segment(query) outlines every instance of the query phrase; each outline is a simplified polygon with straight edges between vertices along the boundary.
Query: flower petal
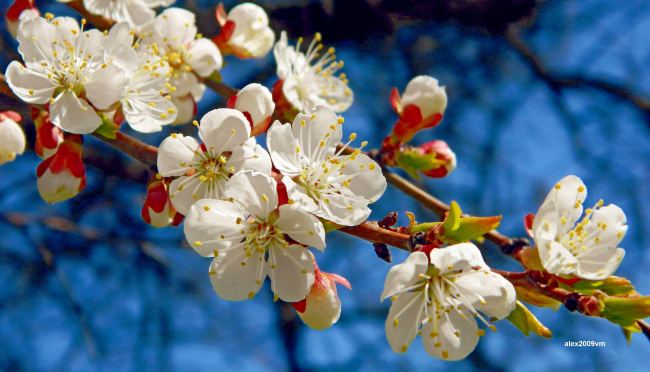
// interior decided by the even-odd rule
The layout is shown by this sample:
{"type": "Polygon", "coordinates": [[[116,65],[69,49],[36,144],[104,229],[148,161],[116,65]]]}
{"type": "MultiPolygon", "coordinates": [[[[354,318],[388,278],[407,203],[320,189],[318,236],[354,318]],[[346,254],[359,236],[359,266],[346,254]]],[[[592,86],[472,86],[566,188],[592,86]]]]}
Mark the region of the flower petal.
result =
{"type": "Polygon", "coordinates": [[[250,136],[250,126],[247,120],[242,113],[233,109],[222,108],[213,110],[204,115],[200,122],[199,129],[199,135],[207,147],[214,147],[214,151],[218,153],[227,151],[231,151],[246,141],[250,136]]]}
{"type": "Polygon", "coordinates": [[[248,257],[245,250],[236,249],[229,251],[222,256],[215,258],[210,267],[210,279],[216,293],[222,298],[231,301],[239,301],[248,299],[252,299],[261,287],[268,271],[268,264],[263,258],[263,254],[254,251],[248,257]]]}
{"type": "Polygon", "coordinates": [[[221,54],[217,46],[211,40],[204,38],[200,38],[191,42],[188,51],[188,57],[186,61],[199,76],[203,77],[207,77],[215,71],[221,69],[223,62],[221,54]]]}
{"type": "Polygon", "coordinates": [[[272,291],[282,300],[286,302],[296,302],[305,298],[315,280],[314,267],[312,260],[312,256],[306,248],[298,245],[290,245],[284,248],[277,246],[270,248],[269,253],[269,263],[270,267],[268,276],[271,278],[272,291]]]}
{"type": "Polygon", "coordinates": [[[91,133],[101,125],[101,120],[97,115],[94,109],[84,100],[79,98],[74,94],[66,91],[60,95],[56,101],[50,105],[49,110],[51,121],[52,123],[65,131],[70,133],[81,134],[91,133]]]}
{"type": "Polygon", "coordinates": [[[321,222],[314,216],[294,205],[285,204],[279,207],[279,217],[275,224],[279,229],[300,243],[313,247],[322,251],[325,249],[325,231],[321,222]]]}
{"type": "Polygon", "coordinates": [[[276,189],[276,182],[270,177],[262,173],[251,171],[241,171],[230,178],[225,190],[225,197],[231,197],[238,203],[248,212],[265,219],[273,210],[277,208],[278,200],[276,189]]]}
{"type": "Polygon", "coordinates": [[[107,109],[116,102],[122,99],[126,91],[126,87],[128,83],[128,79],[124,71],[116,65],[108,64],[103,68],[98,68],[83,85],[86,91],[86,95],[90,101],[99,109],[107,109]]]}
{"type": "Polygon", "coordinates": [[[477,266],[484,268],[488,268],[484,261],[479,249],[472,243],[461,243],[438,249],[432,249],[430,256],[430,262],[439,269],[443,273],[451,271],[464,270],[477,266]]]}
{"type": "MultiPolygon", "coordinates": [[[[428,354],[436,358],[448,361],[455,361],[463,359],[471,353],[476,347],[479,340],[478,329],[476,321],[472,315],[465,307],[460,311],[452,310],[448,313],[443,311],[441,317],[437,322],[437,328],[432,322],[426,323],[423,327],[422,339],[424,347],[428,354]]],[[[428,314],[435,319],[435,313],[428,314]]]]}
{"type": "Polygon", "coordinates": [[[195,151],[199,151],[199,144],[197,140],[191,137],[186,137],[181,134],[174,136],[167,137],[159,146],[157,161],[158,171],[163,177],[184,175],[185,174],[195,155],[195,151]]]}
{"type": "Polygon", "coordinates": [[[6,75],[7,83],[15,94],[24,101],[28,103],[38,103],[42,104],[47,102],[53,96],[56,85],[49,80],[46,73],[35,70],[25,67],[17,61],[13,61],[9,65],[6,71],[6,75]]]}
{"type": "Polygon", "coordinates": [[[500,275],[489,271],[488,267],[483,270],[475,271],[459,277],[454,283],[459,290],[464,300],[472,301],[472,306],[476,309],[491,317],[502,319],[508,316],[516,308],[516,295],[515,290],[512,284],[500,275]],[[484,300],[484,305],[480,298],[484,300]]]}
{"type": "Polygon", "coordinates": [[[409,256],[405,262],[393,266],[387,275],[383,291],[381,295],[381,301],[399,292],[404,288],[411,287],[421,280],[419,276],[426,273],[429,263],[426,254],[422,252],[414,252],[409,256]]]}
{"type": "Polygon", "coordinates": [[[196,252],[205,257],[214,257],[219,255],[218,251],[225,250],[229,250],[243,246],[242,240],[244,236],[241,232],[241,225],[236,223],[237,218],[245,219],[246,215],[240,206],[235,203],[220,200],[208,199],[204,199],[196,202],[190,209],[184,221],[184,232],[188,242],[196,252]]]}
{"type": "Polygon", "coordinates": [[[271,174],[272,163],[268,153],[259,145],[250,146],[246,145],[238,146],[233,150],[232,154],[224,166],[228,169],[235,168],[230,172],[235,173],[242,170],[253,170],[267,175],[271,174]]]}
{"type": "Polygon", "coordinates": [[[421,290],[418,292],[407,292],[399,294],[392,304],[389,311],[385,324],[385,330],[388,341],[393,351],[397,353],[404,353],[408,348],[415,338],[420,327],[420,325],[425,316],[424,309],[426,305],[426,298],[421,290]]]}
{"type": "Polygon", "coordinates": [[[298,114],[295,119],[292,126],[292,132],[294,137],[298,142],[307,157],[312,162],[319,162],[332,155],[337,144],[341,141],[342,135],[342,129],[340,124],[338,124],[338,116],[329,107],[323,106],[317,106],[313,115],[298,114]],[[303,120],[305,125],[301,125],[303,120]],[[330,128],[334,125],[334,129],[330,128]]]}
{"type": "Polygon", "coordinates": [[[287,124],[281,124],[277,119],[267,132],[267,144],[274,166],[284,175],[290,177],[295,177],[299,175],[302,168],[300,160],[301,153],[301,149],[297,142],[294,138],[291,130],[291,125],[287,124]]]}

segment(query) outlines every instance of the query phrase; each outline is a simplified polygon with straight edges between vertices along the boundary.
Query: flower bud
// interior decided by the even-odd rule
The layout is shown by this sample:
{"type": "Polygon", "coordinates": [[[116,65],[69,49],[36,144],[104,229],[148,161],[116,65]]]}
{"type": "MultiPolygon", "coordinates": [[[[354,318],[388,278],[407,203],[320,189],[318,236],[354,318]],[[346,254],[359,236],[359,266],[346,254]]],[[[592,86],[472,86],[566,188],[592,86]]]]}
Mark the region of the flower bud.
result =
{"type": "Polygon", "coordinates": [[[15,112],[11,111],[0,112],[0,165],[15,159],[17,155],[21,155],[24,151],[26,143],[25,135],[21,126],[17,122],[22,120],[21,116],[15,112]]]}
{"type": "Polygon", "coordinates": [[[188,95],[177,97],[172,97],[172,104],[176,107],[177,115],[175,120],[170,125],[183,125],[189,123],[196,115],[198,111],[197,107],[196,102],[191,94],[186,94],[188,95]]]}
{"type": "Polygon", "coordinates": [[[39,16],[40,14],[37,8],[35,7],[34,0],[15,0],[13,4],[8,8],[6,15],[5,22],[7,29],[14,38],[16,38],[17,32],[19,25],[23,18],[31,19],[39,16]]]}
{"type": "Polygon", "coordinates": [[[216,15],[217,20],[222,27],[222,33],[212,39],[221,51],[222,55],[233,54],[242,59],[253,58],[260,58],[265,56],[273,46],[275,41],[275,36],[269,25],[269,19],[264,9],[257,5],[250,3],[245,3],[235,6],[226,16],[223,4],[220,3],[217,8],[216,15]]]}
{"type": "Polygon", "coordinates": [[[85,166],[81,158],[83,137],[79,135],[68,135],[63,142],[59,144],[58,148],[55,154],[43,161],[37,168],[37,187],[42,198],[47,202],[51,204],[63,201],[76,196],[78,192],[84,189],[86,185],[86,179],[85,166]]]}
{"type": "Polygon", "coordinates": [[[447,105],[447,98],[444,86],[440,87],[437,79],[427,76],[418,76],[411,80],[407,86],[401,98],[396,88],[393,89],[391,100],[394,110],[401,116],[394,127],[391,137],[391,143],[404,143],[409,141],[419,131],[426,128],[431,128],[437,125],[441,121],[447,105]]]}
{"type": "Polygon", "coordinates": [[[63,131],[51,123],[49,115],[46,110],[40,110],[42,111],[33,112],[32,116],[35,122],[36,132],[35,151],[37,155],[43,159],[46,159],[55,154],[59,145],[64,139],[63,131]]]}
{"type": "Polygon", "coordinates": [[[450,173],[455,169],[457,163],[455,154],[444,141],[435,140],[424,144],[416,148],[412,147],[400,148],[394,155],[396,165],[402,168],[417,179],[418,177],[416,171],[420,172],[427,177],[438,178],[444,177],[450,173]]]}
{"type": "Polygon", "coordinates": [[[293,122],[293,121],[299,112],[286,98],[283,91],[284,81],[280,79],[273,85],[272,92],[272,98],[275,105],[275,110],[277,115],[282,118],[287,122],[293,122]]]}
{"type": "Polygon", "coordinates": [[[267,88],[259,84],[250,84],[239,91],[237,95],[231,97],[228,101],[227,107],[241,111],[248,120],[251,126],[251,136],[253,136],[266,132],[270,124],[272,115],[275,108],[271,93],[267,88]]]}
{"type": "Polygon", "coordinates": [[[320,330],[327,329],[339,320],[341,309],[341,302],[337,295],[336,283],[342,284],[351,290],[350,283],[344,278],[335,274],[331,274],[320,271],[314,260],[315,270],[315,281],[305,299],[292,304],[298,313],[303,322],[313,329],[320,330]]]}
{"type": "Polygon", "coordinates": [[[169,225],[178,226],[183,219],[183,215],[178,213],[171,203],[168,192],[168,185],[164,179],[154,179],[148,186],[147,195],[141,214],[144,221],[154,227],[159,228],[165,227],[169,225]]]}

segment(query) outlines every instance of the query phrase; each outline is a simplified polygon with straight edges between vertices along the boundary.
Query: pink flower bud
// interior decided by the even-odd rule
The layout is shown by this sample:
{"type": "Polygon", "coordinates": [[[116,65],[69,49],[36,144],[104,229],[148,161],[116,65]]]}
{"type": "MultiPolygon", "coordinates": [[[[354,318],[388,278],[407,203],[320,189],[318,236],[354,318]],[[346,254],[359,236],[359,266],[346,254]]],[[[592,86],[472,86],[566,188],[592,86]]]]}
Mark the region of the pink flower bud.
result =
{"type": "Polygon", "coordinates": [[[6,26],[11,35],[15,38],[17,33],[17,29],[20,23],[22,17],[33,18],[39,16],[40,14],[38,10],[34,4],[34,0],[15,0],[13,4],[9,8],[7,11],[5,20],[6,26]]]}
{"type": "Polygon", "coordinates": [[[447,104],[447,99],[445,88],[438,85],[438,80],[428,76],[418,76],[411,80],[407,86],[401,98],[396,88],[394,88],[391,97],[391,102],[394,109],[400,116],[399,120],[394,126],[391,138],[391,143],[404,143],[409,141],[419,131],[426,128],[431,128],[437,125],[442,120],[447,104]]]}
{"type": "Polygon", "coordinates": [[[21,127],[17,122],[21,121],[22,117],[14,111],[6,111],[4,112],[0,112],[0,165],[13,160],[19,155],[23,153],[25,148],[26,142],[25,135],[21,127]]]}
{"type": "Polygon", "coordinates": [[[273,46],[275,41],[275,36],[273,32],[269,27],[269,22],[268,17],[263,8],[257,5],[250,3],[244,3],[236,6],[226,15],[223,5],[220,3],[217,8],[216,13],[217,20],[222,27],[222,33],[212,39],[214,40],[223,55],[233,54],[242,59],[253,58],[260,58],[265,56],[273,46]]]}
{"type": "Polygon", "coordinates": [[[63,131],[51,123],[49,115],[47,111],[43,110],[32,114],[35,123],[36,131],[35,152],[41,158],[46,159],[55,154],[59,145],[64,139],[63,131]]]}
{"type": "Polygon", "coordinates": [[[64,141],[60,143],[55,154],[43,161],[37,168],[37,187],[42,198],[47,202],[51,204],[63,201],[76,196],[78,192],[84,189],[86,185],[86,179],[85,166],[81,158],[83,138],[81,135],[67,135],[64,141]]]}
{"type": "Polygon", "coordinates": [[[253,136],[266,132],[270,124],[272,115],[275,107],[270,91],[265,87],[259,84],[250,84],[239,91],[237,95],[233,96],[228,100],[227,107],[241,111],[248,120],[251,126],[251,136],[253,136]]]}
{"type": "Polygon", "coordinates": [[[168,192],[168,185],[164,179],[156,179],[148,184],[147,196],[141,212],[143,220],[152,226],[158,228],[166,227],[171,224],[173,226],[178,226],[183,219],[183,215],[178,213],[171,203],[168,192]]]}
{"type": "Polygon", "coordinates": [[[189,123],[197,115],[198,109],[195,101],[191,93],[186,95],[178,97],[172,97],[172,102],[176,108],[177,112],[176,119],[170,125],[183,125],[189,123]]]}
{"type": "Polygon", "coordinates": [[[420,172],[427,177],[438,178],[444,177],[455,169],[457,164],[455,153],[449,148],[445,141],[435,140],[434,141],[428,142],[420,146],[417,151],[423,155],[436,154],[434,159],[441,162],[434,163],[435,167],[428,169],[420,169],[420,172]]]}
{"type": "Polygon", "coordinates": [[[342,284],[349,289],[351,289],[350,283],[344,278],[335,274],[331,274],[320,271],[314,260],[315,270],[315,281],[310,291],[304,300],[292,304],[305,324],[311,328],[317,330],[327,329],[339,320],[341,309],[341,302],[337,295],[336,283],[342,284]]]}

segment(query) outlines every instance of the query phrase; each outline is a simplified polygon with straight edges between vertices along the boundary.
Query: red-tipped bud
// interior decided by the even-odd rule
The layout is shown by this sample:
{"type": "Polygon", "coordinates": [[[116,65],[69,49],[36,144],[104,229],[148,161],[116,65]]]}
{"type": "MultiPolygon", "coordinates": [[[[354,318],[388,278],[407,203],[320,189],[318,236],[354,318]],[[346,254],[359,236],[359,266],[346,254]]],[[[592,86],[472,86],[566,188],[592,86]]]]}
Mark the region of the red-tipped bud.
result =
{"type": "Polygon", "coordinates": [[[6,111],[4,112],[0,112],[0,165],[13,160],[19,155],[23,153],[25,148],[26,142],[25,135],[21,127],[18,122],[22,121],[22,117],[17,113],[12,111],[6,111]]]}
{"type": "Polygon", "coordinates": [[[233,54],[242,59],[263,57],[270,51],[275,41],[275,35],[269,27],[269,22],[268,17],[264,9],[257,5],[250,3],[244,3],[236,6],[226,15],[223,5],[220,3],[216,11],[216,17],[218,22],[222,27],[222,33],[212,39],[219,48],[223,55],[233,54]]]}
{"type": "Polygon", "coordinates": [[[17,33],[17,29],[21,21],[21,17],[26,18],[33,18],[39,16],[40,14],[37,8],[35,7],[34,0],[15,0],[13,4],[9,8],[7,11],[5,21],[6,19],[6,26],[11,35],[15,38],[17,33]]]}
{"type": "Polygon", "coordinates": [[[341,302],[337,295],[336,283],[341,284],[351,290],[351,284],[344,278],[338,275],[327,273],[320,271],[314,260],[315,270],[315,281],[310,291],[304,300],[292,304],[305,324],[311,328],[317,330],[327,329],[339,320],[341,309],[341,302]]]}
{"type": "Polygon", "coordinates": [[[36,116],[33,114],[36,130],[35,152],[41,158],[46,159],[55,154],[59,145],[64,139],[63,131],[51,123],[48,111],[42,110],[36,116]]]}
{"type": "Polygon", "coordinates": [[[456,158],[455,154],[444,141],[436,140],[427,143],[419,147],[406,147],[398,149],[394,154],[394,164],[387,164],[400,167],[406,171],[415,178],[419,178],[417,171],[428,177],[439,178],[444,177],[453,171],[456,166],[456,158]]]}
{"type": "Polygon", "coordinates": [[[438,85],[438,80],[428,76],[418,76],[410,81],[400,99],[398,91],[394,89],[391,96],[391,103],[393,108],[401,116],[393,128],[390,140],[392,144],[401,143],[405,143],[412,139],[415,134],[422,129],[435,127],[442,120],[447,104],[447,99],[445,88],[438,85]]]}
{"type": "Polygon", "coordinates": [[[250,84],[239,91],[237,95],[233,96],[229,99],[227,104],[228,108],[235,109],[241,111],[248,120],[251,126],[251,136],[253,136],[266,132],[271,122],[271,117],[275,108],[271,92],[265,87],[259,84],[250,84]]]}
{"type": "Polygon", "coordinates": [[[177,212],[171,203],[168,192],[168,183],[163,179],[155,179],[148,184],[147,196],[141,214],[144,221],[156,228],[161,228],[170,225],[177,226],[182,221],[183,216],[177,212]]]}
{"type": "Polygon", "coordinates": [[[43,161],[37,168],[37,187],[42,198],[47,202],[51,204],[63,201],[76,196],[78,192],[84,189],[86,185],[86,179],[85,166],[81,158],[83,139],[82,135],[67,135],[64,141],[60,143],[55,154],[43,161]]]}

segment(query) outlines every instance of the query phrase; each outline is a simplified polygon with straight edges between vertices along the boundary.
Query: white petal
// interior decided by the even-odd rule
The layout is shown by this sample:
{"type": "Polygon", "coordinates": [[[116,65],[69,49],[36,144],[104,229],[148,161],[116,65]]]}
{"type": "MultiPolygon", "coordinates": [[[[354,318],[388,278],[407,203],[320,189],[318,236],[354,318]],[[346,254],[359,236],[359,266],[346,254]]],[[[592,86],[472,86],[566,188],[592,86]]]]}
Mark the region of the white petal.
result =
{"type": "Polygon", "coordinates": [[[200,38],[191,42],[188,52],[189,57],[186,61],[199,76],[203,77],[207,77],[215,71],[221,69],[223,62],[221,54],[217,46],[211,40],[204,38],[200,38]]]}
{"type": "MultiPolygon", "coordinates": [[[[460,312],[453,309],[448,313],[443,312],[440,320],[438,321],[437,328],[434,329],[434,324],[430,323],[426,323],[423,327],[422,339],[424,347],[428,354],[436,358],[448,361],[455,361],[463,359],[473,351],[478,343],[479,337],[477,333],[478,329],[476,321],[470,312],[464,308],[462,309],[463,317],[461,317],[460,312]],[[458,337],[455,332],[458,332],[458,337]]],[[[435,317],[435,313],[431,314],[435,317]]]]}
{"type": "Polygon", "coordinates": [[[25,67],[17,61],[13,61],[9,65],[6,71],[6,75],[7,83],[15,94],[27,103],[37,103],[44,104],[52,97],[57,86],[48,79],[46,73],[30,69],[25,67]]]}
{"type": "Polygon", "coordinates": [[[471,301],[474,308],[491,317],[502,319],[506,317],[515,309],[516,303],[516,294],[513,285],[499,274],[493,273],[489,271],[475,271],[469,274],[463,275],[457,279],[454,283],[459,290],[463,299],[471,301]],[[485,300],[485,304],[482,303],[476,293],[485,300]]]}
{"type": "Polygon", "coordinates": [[[295,119],[292,126],[292,133],[299,143],[307,157],[313,162],[319,162],[332,154],[337,144],[341,141],[342,135],[341,125],[338,124],[338,116],[330,108],[323,106],[317,106],[316,110],[313,115],[309,115],[298,114],[295,119]],[[304,119],[305,125],[300,125],[304,119]],[[325,146],[320,146],[322,140],[325,146]],[[330,129],[333,124],[335,129],[330,129]],[[330,136],[326,136],[329,132],[330,136]]]}
{"type": "Polygon", "coordinates": [[[302,150],[294,138],[289,124],[281,124],[277,119],[267,132],[267,146],[274,165],[284,176],[295,177],[299,175],[301,171],[300,155],[302,150]]]}
{"type": "Polygon", "coordinates": [[[322,251],[325,249],[325,233],[323,225],[317,218],[294,205],[285,204],[279,207],[279,212],[280,216],[275,224],[279,229],[300,243],[316,248],[322,251]]]}
{"type": "Polygon", "coordinates": [[[543,211],[541,206],[536,216],[532,231],[536,231],[537,224],[535,224],[538,214],[541,220],[547,221],[558,225],[558,236],[563,235],[573,227],[582,214],[583,208],[582,203],[585,199],[587,195],[587,191],[582,181],[577,176],[569,175],[560,180],[548,194],[542,206],[547,203],[551,199],[555,201],[556,211],[547,210],[543,211]],[[561,223],[563,217],[566,222],[561,223]]]}
{"type": "Polygon", "coordinates": [[[37,187],[40,195],[45,201],[51,204],[67,200],[77,195],[81,184],[81,179],[73,176],[70,172],[66,171],[54,174],[48,168],[37,180],[37,187]]]}
{"type": "Polygon", "coordinates": [[[26,138],[21,126],[9,118],[5,118],[4,120],[0,119],[0,165],[5,163],[8,161],[13,161],[17,155],[23,154],[26,143],[26,138]]]}
{"type": "Polygon", "coordinates": [[[409,256],[405,262],[393,266],[388,273],[381,296],[381,301],[399,292],[403,289],[414,285],[421,280],[419,276],[426,273],[429,263],[426,254],[422,252],[414,252],[409,256]]]}
{"type": "Polygon", "coordinates": [[[407,292],[399,294],[392,304],[385,323],[385,332],[390,345],[393,351],[397,353],[404,353],[416,337],[418,331],[421,323],[425,316],[424,307],[426,303],[426,299],[422,291],[418,292],[407,292]]]}
{"type": "Polygon", "coordinates": [[[311,213],[318,213],[320,210],[318,206],[314,200],[307,195],[307,191],[304,187],[297,184],[292,180],[289,177],[285,176],[282,181],[286,188],[289,201],[294,203],[301,208],[311,213]]]}
{"type": "MultiPolygon", "coordinates": [[[[310,292],[306,297],[305,311],[302,313],[298,312],[298,314],[305,324],[307,324],[311,329],[320,330],[326,329],[338,321],[341,311],[341,301],[334,290],[327,290],[323,296],[318,296],[310,292]]],[[[331,285],[335,286],[334,282],[330,281],[331,285]]]]}
{"type": "Polygon", "coordinates": [[[199,134],[201,138],[205,143],[207,147],[213,147],[217,153],[234,150],[238,146],[245,142],[250,136],[250,125],[242,113],[236,110],[224,108],[225,109],[216,109],[209,112],[201,119],[199,127],[199,134]]]}
{"type": "Polygon", "coordinates": [[[225,191],[225,197],[231,197],[245,209],[252,214],[265,219],[273,210],[277,208],[278,200],[275,181],[270,177],[262,173],[251,171],[241,171],[230,178],[225,191]]]}
{"type": "Polygon", "coordinates": [[[252,299],[261,287],[268,271],[268,263],[263,259],[263,255],[255,251],[247,258],[246,251],[239,249],[229,251],[222,256],[215,258],[210,267],[210,279],[216,293],[222,298],[231,301],[239,301],[248,299],[252,299]]]}
{"type": "Polygon", "coordinates": [[[475,266],[478,266],[484,268],[488,268],[483,259],[479,249],[473,243],[461,243],[442,248],[432,250],[430,256],[431,263],[439,269],[443,273],[450,271],[465,270],[475,266]]]}
{"type": "Polygon", "coordinates": [[[566,275],[571,274],[577,270],[579,266],[578,260],[572,255],[570,251],[561,244],[553,240],[547,239],[536,239],[540,260],[545,269],[551,274],[566,275]]]}
{"type": "Polygon", "coordinates": [[[382,173],[381,168],[374,160],[363,154],[357,154],[354,160],[349,159],[342,171],[345,176],[353,176],[352,180],[349,184],[349,190],[355,194],[362,196],[367,200],[377,201],[383,194],[387,185],[386,180],[382,173]]]}
{"type": "Polygon", "coordinates": [[[208,189],[208,183],[200,181],[200,178],[195,175],[191,177],[182,176],[172,181],[169,188],[170,198],[172,204],[178,212],[184,215],[188,214],[191,206],[199,200],[208,198],[215,199],[210,193],[208,189]]]}
{"type": "Polygon", "coordinates": [[[161,45],[174,43],[172,46],[185,45],[193,41],[196,35],[197,29],[195,25],[195,15],[191,12],[187,10],[179,8],[168,8],[156,17],[154,22],[155,34],[155,38],[163,43],[161,45]]]}
{"type": "Polygon", "coordinates": [[[144,133],[150,133],[160,131],[163,125],[173,122],[177,116],[177,110],[171,100],[166,99],[156,91],[150,90],[138,93],[136,92],[128,92],[123,102],[122,108],[126,120],[134,130],[144,133]]]}
{"type": "Polygon", "coordinates": [[[304,299],[313,284],[315,279],[314,272],[314,267],[311,256],[308,250],[298,245],[290,245],[285,248],[277,246],[272,247],[269,251],[269,264],[271,265],[268,274],[271,279],[272,290],[282,300],[286,302],[296,302],[304,299]]]}
{"type": "Polygon", "coordinates": [[[580,266],[577,272],[573,273],[578,277],[589,280],[602,280],[612,275],[619,267],[625,255],[625,250],[621,248],[610,249],[590,252],[578,258],[580,266]]]}
{"type": "Polygon", "coordinates": [[[86,95],[92,104],[100,109],[106,109],[116,102],[122,99],[126,91],[126,87],[128,83],[128,79],[123,70],[115,65],[108,65],[104,68],[99,68],[89,77],[88,81],[83,84],[86,91],[86,95]]]}
{"type": "Polygon", "coordinates": [[[363,223],[368,217],[371,211],[367,206],[369,202],[361,197],[355,197],[350,195],[334,194],[323,195],[323,199],[318,202],[319,209],[313,213],[319,216],[335,223],[347,226],[354,226],[363,223]],[[328,199],[328,203],[324,203],[324,199],[328,199]]]}
{"type": "Polygon", "coordinates": [[[204,199],[196,202],[190,209],[184,221],[184,233],[189,244],[193,247],[196,252],[205,257],[215,257],[215,251],[228,250],[234,247],[239,247],[244,245],[240,242],[245,235],[240,233],[242,226],[236,223],[237,218],[245,219],[245,214],[239,205],[226,201],[210,199],[204,199]]]}
{"type": "Polygon", "coordinates": [[[67,132],[78,134],[85,134],[90,133],[97,129],[101,124],[101,120],[97,115],[94,109],[84,100],[78,98],[74,93],[63,92],[55,102],[50,105],[49,110],[52,123],[67,132]]]}
{"type": "Polygon", "coordinates": [[[199,144],[197,140],[191,137],[186,137],[181,134],[177,134],[176,137],[171,136],[166,138],[159,146],[157,161],[158,171],[163,177],[184,175],[187,170],[188,164],[191,164],[195,151],[199,151],[199,144]]]}
{"type": "Polygon", "coordinates": [[[234,167],[233,173],[243,170],[253,170],[267,175],[271,174],[272,163],[268,153],[261,146],[257,145],[253,147],[245,145],[235,147],[225,166],[228,169],[234,167]]]}

